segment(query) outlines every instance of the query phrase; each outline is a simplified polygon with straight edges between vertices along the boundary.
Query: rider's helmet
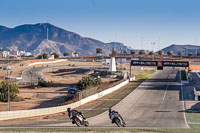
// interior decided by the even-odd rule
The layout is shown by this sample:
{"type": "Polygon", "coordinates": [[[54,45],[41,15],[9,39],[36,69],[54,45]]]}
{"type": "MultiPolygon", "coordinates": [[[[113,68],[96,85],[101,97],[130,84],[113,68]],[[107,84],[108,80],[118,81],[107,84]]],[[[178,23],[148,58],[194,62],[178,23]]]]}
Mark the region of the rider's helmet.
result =
{"type": "Polygon", "coordinates": [[[67,108],[67,111],[70,112],[71,110],[71,108],[67,108]]]}
{"type": "Polygon", "coordinates": [[[110,109],[109,107],[109,113],[113,112],[112,111],[111,107],[110,109]]]}

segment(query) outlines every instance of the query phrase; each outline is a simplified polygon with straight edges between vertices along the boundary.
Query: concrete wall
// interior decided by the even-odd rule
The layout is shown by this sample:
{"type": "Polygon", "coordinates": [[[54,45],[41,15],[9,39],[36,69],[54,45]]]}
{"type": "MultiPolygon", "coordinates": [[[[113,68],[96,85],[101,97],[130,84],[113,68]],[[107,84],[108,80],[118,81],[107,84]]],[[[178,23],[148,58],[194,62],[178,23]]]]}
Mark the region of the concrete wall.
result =
{"type": "Polygon", "coordinates": [[[6,111],[0,112],[0,120],[5,120],[21,118],[30,117],[40,116],[45,115],[57,113],[66,111],[68,107],[72,108],[72,109],[80,106],[89,102],[93,101],[106,95],[113,92],[113,91],[117,90],[125,85],[129,83],[129,80],[127,80],[113,87],[103,91],[95,94],[91,96],[85,98],[81,100],[74,103],[62,106],[52,107],[48,108],[36,109],[27,110],[11,111],[6,111]]]}
{"type": "Polygon", "coordinates": [[[41,62],[37,62],[29,64],[28,66],[36,65],[40,64],[44,64],[55,63],[59,62],[68,61],[65,59],[61,59],[59,60],[53,61],[41,62]]]}

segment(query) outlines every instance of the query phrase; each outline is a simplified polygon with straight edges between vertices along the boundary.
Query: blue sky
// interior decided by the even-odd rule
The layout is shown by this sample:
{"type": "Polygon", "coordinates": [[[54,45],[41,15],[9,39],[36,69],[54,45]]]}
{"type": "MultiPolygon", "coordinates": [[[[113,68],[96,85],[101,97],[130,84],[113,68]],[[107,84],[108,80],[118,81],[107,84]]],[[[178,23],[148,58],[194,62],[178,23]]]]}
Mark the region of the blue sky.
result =
{"type": "Polygon", "coordinates": [[[33,24],[41,22],[47,22],[70,31],[75,32],[85,37],[90,37],[105,42],[116,41],[121,42],[136,49],[140,48],[152,50],[157,50],[172,44],[200,44],[200,0],[0,0],[0,25],[11,27],[23,24],[33,24]],[[156,43],[154,46],[151,45],[152,41],[156,43]]]}

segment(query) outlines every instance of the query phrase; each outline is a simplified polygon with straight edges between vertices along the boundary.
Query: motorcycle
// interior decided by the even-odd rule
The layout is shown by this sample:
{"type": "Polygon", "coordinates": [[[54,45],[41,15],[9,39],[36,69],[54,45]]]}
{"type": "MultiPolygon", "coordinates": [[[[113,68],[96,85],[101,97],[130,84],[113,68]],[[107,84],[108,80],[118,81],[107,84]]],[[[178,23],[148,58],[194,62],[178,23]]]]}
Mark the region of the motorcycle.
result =
{"type": "Polygon", "coordinates": [[[72,119],[78,127],[83,126],[87,127],[88,125],[89,127],[89,123],[87,119],[83,118],[83,116],[79,114],[75,113],[73,113],[73,118],[72,119]]]}
{"type": "Polygon", "coordinates": [[[125,121],[123,119],[120,114],[116,113],[112,113],[113,117],[113,122],[119,127],[125,127],[126,125],[125,121]]]}

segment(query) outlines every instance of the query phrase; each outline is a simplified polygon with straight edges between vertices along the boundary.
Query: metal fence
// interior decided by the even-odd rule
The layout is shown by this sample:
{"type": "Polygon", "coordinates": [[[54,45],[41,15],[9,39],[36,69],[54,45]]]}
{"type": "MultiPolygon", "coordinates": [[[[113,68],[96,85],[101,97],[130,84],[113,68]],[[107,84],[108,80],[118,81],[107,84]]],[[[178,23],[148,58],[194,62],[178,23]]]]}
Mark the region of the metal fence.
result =
{"type": "Polygon", "coordinates": [[[97,93],[97,91],[98,87],[95,87],[90,89],[84,90],[82,90],[82,91],[78,93],[79,97],[79,101],[80,100],[87,97],[97,93]]]}

